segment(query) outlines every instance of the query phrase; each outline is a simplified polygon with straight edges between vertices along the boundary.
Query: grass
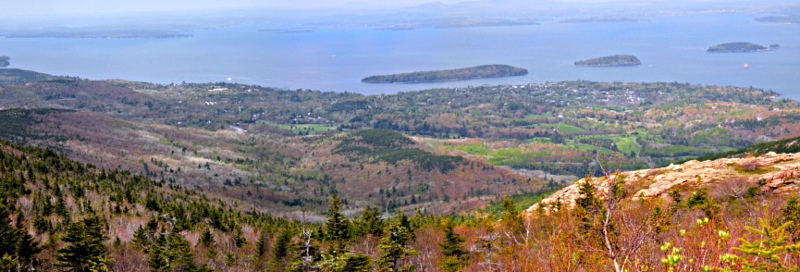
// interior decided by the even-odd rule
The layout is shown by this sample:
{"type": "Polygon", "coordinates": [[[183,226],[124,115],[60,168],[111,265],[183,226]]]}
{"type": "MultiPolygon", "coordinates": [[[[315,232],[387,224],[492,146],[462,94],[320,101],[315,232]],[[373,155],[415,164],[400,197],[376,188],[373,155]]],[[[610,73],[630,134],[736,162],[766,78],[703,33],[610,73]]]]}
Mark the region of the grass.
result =
{"type": "MultiPolygon", "coordinates": [[[[590,136],[585,136],[580,138],[589,138],[608,139],[612,140],[620,152],[627,155],[632,152],[637,154],[641,152],[641,147],[636,141],[639,136],[631,136],[609,135],[594,135],[590,136]]],[[[575,143],[576,147],[572,147],[579,150],[586,151],[597,150],[601,149],[601,148],[585,144],[575,143]],[[588,148],[587,146],[591,146],[593,148],[588,148]]],[[[650,136],[643,136],[646,137],[652,137],[650,136]]],[[[606,150],[609,149],[602,148],[606,150]]]]}
{"type": "Polygon", "coordinates": [[[309,135],[326,132],[330,130],[334,130],[338,128],[329,124],[281,124],[270,122],[264,122],[266,123],[278,127],[282,129],[290,130],[296,134],[300,134],[301,132],[310,131],[309,135]]]}
{"type": "Polygon", "coordinates": [[[541,119],[550,118],[552,117],[552,113],[546,113],[542,114],[528,114],[523,118],[526,119],[541,119]]]}
{"type": "Polygon", "coordinates": [[[519,148],[506,148],[497,150],[492,154],[492,158],[488,159],[488,163],[495,165],[504,165],[508,166],[517,167],[531,164],[530,160],[536,157],[547,156],[553,155],[549,152],[544,151],[534,152],[526,152],[519,148]]]}
{"type": "Polygon", "coordinates": [[[533,127],[538,128],[552,129],[556,129],[560,132],[573,133],[583,132],[585,130],[584,129],[574,126],[562,123],[557,123],[559,124],[539,124],[533,125],[533,127]]]}
{"type": "Polygon", "coordinates": [[[459,150],[472,154],[481,155],[488,155],[492,153],[493,151],[490,147],[482,143],[473,143],[475,144],[463,145],[459,145],[455,147],[458,151],[459,150]]]}

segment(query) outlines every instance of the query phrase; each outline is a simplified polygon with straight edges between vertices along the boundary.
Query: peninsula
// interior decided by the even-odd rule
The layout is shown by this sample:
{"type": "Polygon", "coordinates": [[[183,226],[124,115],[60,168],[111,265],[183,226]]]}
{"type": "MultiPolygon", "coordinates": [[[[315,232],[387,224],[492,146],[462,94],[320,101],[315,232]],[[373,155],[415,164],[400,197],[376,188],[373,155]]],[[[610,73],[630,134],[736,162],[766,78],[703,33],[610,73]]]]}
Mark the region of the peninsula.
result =
{"type": "Polygon", "coordinates": [[[0,67],[6,67],[10,65],[9,60],[11,59],[7,56],[0,56],[0,67]]]}
{"type": "Polygon", "coordinates": [[[425,83],[436,82],[455,81],[484,78],[491,78],[515,76],[525,75],[529,73],[526,69],[505,65],[483,65],[474,67],[445,70],[419,71],[417,72],[370,76],[360,81],[367,83],[425,83]]]}
{"type": "Polygon", "coordinates": [[[731,43],[726,43],[713,46],[709,47],[706,52],[717,53],[725,53],[748,52],[753,52],[768,51],[769,49],[761,45],[751,43],[743,42],[735,42],[731,43]]]}
{"type": "Polygon", "coordinates": [[[632,55],[620,54],[621,55],[605,56],[606,57],[592,58],[588,59],[574,62],[574,65],[578,66],[597,67],[623,66],[641,65],[641,61],[636,57],[632,55]]]}

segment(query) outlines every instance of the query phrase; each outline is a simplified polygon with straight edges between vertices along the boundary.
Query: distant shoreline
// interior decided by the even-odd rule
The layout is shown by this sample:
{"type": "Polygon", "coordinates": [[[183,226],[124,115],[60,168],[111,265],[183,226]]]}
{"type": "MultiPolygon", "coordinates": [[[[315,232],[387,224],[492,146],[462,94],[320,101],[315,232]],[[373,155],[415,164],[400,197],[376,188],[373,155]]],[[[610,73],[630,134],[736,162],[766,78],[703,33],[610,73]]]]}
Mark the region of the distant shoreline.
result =
{"type": "Polygon", "coordinates": [[[71,39],[157,39],[180,38],[190,38],[194,36],[190,34],[170,33],[123,33],[125,32],[115,33],[89,32],[74,33],[58,32],[48,32],[46,33],[21,33],[5,34],[4,38],[15,38],[19,39],[26,38],[48,38],[71,39]]]}

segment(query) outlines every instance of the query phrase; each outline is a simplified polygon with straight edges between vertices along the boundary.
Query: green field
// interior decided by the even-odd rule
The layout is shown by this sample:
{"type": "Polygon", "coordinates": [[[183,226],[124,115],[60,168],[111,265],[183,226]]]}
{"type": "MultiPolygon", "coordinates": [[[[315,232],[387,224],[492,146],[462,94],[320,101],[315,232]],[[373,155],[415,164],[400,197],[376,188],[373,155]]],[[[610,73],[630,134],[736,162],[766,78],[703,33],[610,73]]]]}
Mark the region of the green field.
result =
{"type": "Polygon", "coordinates": [[[532,125],[532,127],[537,128],[553,129],[557,129],[560,132],[573,133],[582,132],[585,130],[584,129],[574,126],[562,123],[557,123],[559,124],[538,124],[532,125]]]}
{"type": "Polygon", "coordinates": [[[319,133],[323,133],[328,131],[337,129],[337,127],[329,124],[281,124],[270,122],[263,122],[283,129],[289,130],[297,134],[308,132],[309,135],[313,135],[319,133]]]}
{"type": "Polygon", "coordinates": [[[552,117],[552,113],[545,113],[543,114],[527,114],[524,119],[541,119],[550,118],[552,117]]]}
{"type": "Polygon", "coordinates": [[[474,143],[476,144],[463,145],[459,145],[455,147],[458,151],[459,150],[472,154],[481,155],[488,155],[494,152],[493,151],[489,146],[488,146],[482,143],[474,143]]]}

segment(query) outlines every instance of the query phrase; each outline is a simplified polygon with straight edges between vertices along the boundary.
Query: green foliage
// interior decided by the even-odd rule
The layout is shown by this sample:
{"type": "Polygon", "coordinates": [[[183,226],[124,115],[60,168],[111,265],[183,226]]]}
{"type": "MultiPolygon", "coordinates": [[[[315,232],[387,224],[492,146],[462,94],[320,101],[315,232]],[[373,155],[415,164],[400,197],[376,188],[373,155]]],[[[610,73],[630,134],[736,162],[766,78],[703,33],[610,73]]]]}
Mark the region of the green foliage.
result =
{"type": "Polygon", "coordinates": [[[89,272],[94,270],[100,265],[105,265],[108,260],[105,258],[108,250],[103,244],[104,238],[101,222],[96,216],[92,215],[82,220],[74,222],[69,226],[66,235],[61,239],[69,244],[59,249],[56,258],[57,261],[55,265],[67,271],[72,271],[89,272]]]}
{"type": "Polygon", "coordinates": [[[461,245],[466,239],[460,236],[454,232],[452,222],[447,220],[444,226],[444,234],[445,234],[443,243],[440,243],[439,246],[442,251],[444,258],[440,260],[439,266],[443,271],[452,272],[458,271],[459,269],[468,264],[469,258],[468,253],[461,245]]]}
{"type": "Polygon", "coordinates": [[[191,247],[188,240],[178,233],[172,232],[169,234],[158,238],[155,245],[151,249],[148,255],[148,264],[150,267],[150,271],[171,271],[200,271],[193,261],[193,256],[191,247]]]}
{"type": "Polygon", "coordinates": [[[334,255],[340,254],[343,252],[346,241],[349,237],[350,232],[348,219],[341,213],[341,207],[342,205],[336,194],[332,194],[330,204],[328,210],[328,219],[325,225],[326,229],[326,239],[337,243],[336,251],[331,253],[334,255]]]}
{"type": "Polygon", "coordinates": [[[445,174],[456,167],[456,163],[461,161],[462,157],[435,155],[425,151],[415,148],[408,148],[406,147],[415,143],[402,134],[391,130],[381,129],[371,129],[354,132],[348,137],[343,138],[341,142],[334,148],[333,153],[347,155],[351,161],[356,161],[362,159],[371,158],[391,164],[396,164],[400,161],[407,160],[417,163],[429,170],[438,169],[445,174]]]}
{"type": "Polygon", "coordinates": [[[283,230],[279,234],[274,246],[273,251],[273,258],[274,262],[279,263],[288,255],[289,249],[291,245],[292,233],[288,230],[283,230]]]}
{"type": "Polygon", "coordinates": [[[411,271],[415,270],[415,265],[402,265],[402,262],[405,257],[418,254],[415,250],[407,248],[408,243],[415,238],[413,236],[413,231],[410,227],[406,217],[401,216],[389,224],[386,231],[386,236],[382,237],[379,242],[380,258],[377,263],[379,267],[382,271],[411,271]]]}
{"type": "MultiPolygon", "coordinates": [[[[72,110],[50,109],[35,109],[31,110],[25,109],[7,109],[5,110],[0,110],[0,120],[4,120],[0,124],[0,138],[10,140],[18,144],[24,144],[32,140],[42,140],[51,139],[57,142],[68,140],[63,136],[55,135],[48,131],[40,131],[32,128],[37,122],[40,116],[50,114],[68,112],[75,112],[72,110]]],[[[0,69],[1,72],[5,69],[0,69]]]]}
{"type": "Polygon", "coordinates": [[[762,218],[758,218],[759,228],[747,226],[748,231],[761,237],[752,242],[742,238],[740,240],[742,244],[734,248],[734,250],[741,252],[748,256],[758,257],[757,261],[750,261],[745,258],[741,258],[742,266],[745,271],[796,271],[797,267],[788,268],[783,262],[781,255],[788,252],[797,252],[800,248],[800,242],[792,244],[787,242],[786,230],[793,222],[789,221],[777,227],[772,226],[771,224],[762,218]]]}

